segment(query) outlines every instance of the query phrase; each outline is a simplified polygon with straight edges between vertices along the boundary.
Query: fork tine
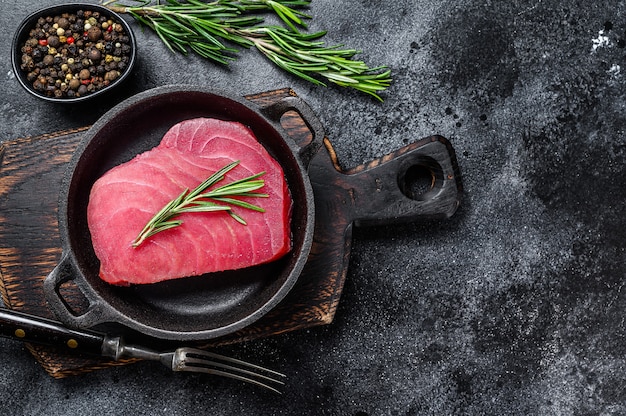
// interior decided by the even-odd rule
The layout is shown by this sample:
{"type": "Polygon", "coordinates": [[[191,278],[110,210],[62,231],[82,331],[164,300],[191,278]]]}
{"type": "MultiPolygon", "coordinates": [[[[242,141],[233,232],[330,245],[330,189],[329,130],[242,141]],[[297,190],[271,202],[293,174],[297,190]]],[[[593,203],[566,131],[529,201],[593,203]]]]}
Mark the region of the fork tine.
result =
{"type": "Polygon", "coordinates": [[[205,357],[223,361],[249,368],[268,373],[280,377],[286,377],[286,375],[276,371],[254,364],[245,361],[211,352],[197,349],[193,349],[187,348],[185,350],[187,355],[201,359],[205,357]]]}
{"type": "Polygon", "coordinates": [[[267,381],[274,382],[280,384],[284,384],[282,381],[274,379],[268,376],[248,370],[237,367],[227,364],[215,361],[211,361],[204,358],[200,359],[193,357],[188,354],[184,360],[187,367],[200,368],[208,368],[204,366],[211,366],[227,370],[234,371],[238,373],[253,377],[259,378],[267,381]]]}
{"type": "Polygon", "coordinates": [[[281,391],[267,384],[261,382],[257,380],[232,373],[220,370],[203,367],[185,367],[179,371],[198,372],[221,376],[245,382],[259,386],[265,388],[278,394],[282,394],[281,391]]]}
{"type": "Polygon", "coordinates": [[[186,348],[181,348],[175,352],[180,361],[178,367],[180,371],[200,372],[227,377],[257,385],[263,387],[280,394],[280,391],[264,382],[274,383],[284,385],[283,381],[270,377],[270,375],[277,377],[286,377],[284,374],[253,364],[237,359],[206,351],[186,348]],[[262,374],[262,372],[267,373],[268,375],[262,374]]]}

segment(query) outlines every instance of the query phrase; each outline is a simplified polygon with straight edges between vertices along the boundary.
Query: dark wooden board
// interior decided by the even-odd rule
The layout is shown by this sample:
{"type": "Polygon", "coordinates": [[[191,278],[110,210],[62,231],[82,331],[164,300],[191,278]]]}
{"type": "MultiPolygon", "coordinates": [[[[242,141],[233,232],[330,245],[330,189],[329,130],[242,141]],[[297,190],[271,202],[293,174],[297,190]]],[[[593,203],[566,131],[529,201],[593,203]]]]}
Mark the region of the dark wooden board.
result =
{"type": "MultiPolygon", "coordinates": [[[[40,316],[54,318],[46,305],[41,282],[60,260],[61,252],[57,220],[57,206],[62,178],[67,164],[87,127],[74,130],[24,138],[17,138],[4,142],[1,149],[0,190],[0,292],[7,307],[40,316]]],[[[298,282],[287,297],[278,306],[256,323],[231,335],[204,343],[203,347],[246,341],[304,328],[330,323],[333,319],[344,282],[349,250],[343,250],[345,236],[341,233],[333,237],[335,243],[327,247],[326,242],[314,242],[311,257],[325,258],[322,268],[307,264],[298,282]],[[332,246],[334,253],[329,253],[326,248],[332,246]]],[[[133,361],[118,362],[63,354],[48,347],[27,345],[36,359],[51,376],[60,378],[114,365],[126,364],[133,361]]],[[[303,119],[295,111],[289,111],[281,118],[281,124],[297,143],[309,143],[312,135],[303,119]]],[[[263,107],[295,94],[291,89],[283,89],[245,97],[263,107]]],[[[71,295],[65,300],[74,299],[71,295]]]]}
{"type": "MultiPolygon", "coordinates": [[[[193,344],[203,348],[252,340],[332,322],[341,296],[349,262],[353,225],[382,225],[428,218],[448,218],[459,206],[462,187],[460,174],[452,146],[441,136],[428,137],[368,163],[348,170],[341,169],[331,144],[315,116],[307,107],[285,105],[296,94],[288,88],[245,97],[266,110],[286,109],[280,120],[283,127],[307,155],[307,164],[315,199],[315,227],[312,247],[304,268],[296,284],[282,302],[255,323],[227,336],[193,344]],[[432,183],[429,192],[412,196],[406,193],[407,177],[410,168],[415,166],[425,168],[432,183]]],[[[54,318],[47,307],[42,286],[43,280],[59,261],[61,252],[57,220],[58,195],[66,166],[87,127],[71,131],[6,141],[1,148],[0,188],[0,292],[7,307],[48,318],[54,318]]],[[[46,347],[29,346],[30,350],[50,375],[58,378],[123,363],[63,354],[46,347]]],[[[79,291],[69,288],[63,297],[74,310],[81,310],[83,298],[79,291]]],[[[160,340],[144,340],[152,344],[160,340]]],[[[141,336],[133,342],[142,342],[141,336]]]]}

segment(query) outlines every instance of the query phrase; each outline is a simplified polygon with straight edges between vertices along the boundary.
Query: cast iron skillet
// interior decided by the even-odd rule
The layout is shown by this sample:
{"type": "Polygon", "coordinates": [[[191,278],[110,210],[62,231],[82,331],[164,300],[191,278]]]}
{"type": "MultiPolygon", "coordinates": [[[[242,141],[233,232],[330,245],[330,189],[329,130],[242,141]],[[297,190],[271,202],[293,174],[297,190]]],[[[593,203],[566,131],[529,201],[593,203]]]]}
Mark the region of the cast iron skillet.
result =
{"type": "Polygon", "coordinates": [[[312,148],[319,146],[320,134],[315,120],[309,126],[315,137],[312,143],[304,147],[297,146],[279,124],[280,115],[289,110],[295,110],[306,120],[315,119],[308,107],[299,99],[282,100],[278,105],[261,108],[249,102],[222,92],[187,86],[169,86],[154,89],[134,96],[112,109],[93,125],[82,140],[71,160],[62,187],[59,208],[59,225],[63,251],[62,260],[44,281],[44,291],[51,309],[62,322],[71,327],[87,328],[114,323],[146,335],[161,339],[181,341],[210,339],[231,333],[252,323],[272,309],[293,287],[305,264],[311,247],[314,227],[314,203],[312,190],[305,166],[312,148]],[[107,284],[98,278],[99,262],[94,253],[86,220],[86,209],[90,190],[95,180],[111,168],[157,145],[167,130],[179,121],[197,117],[210,117],[239,121],[249,126],[268,151],[282,166],[293,198],[292,231],[293,248],[285,257],[273,263],[241,270],[186,278],[149,285],[118,287],[107,284]],[[63,296],[62,285],[72,280],[89,303],[85,311],[74,311],[63,296]]]}

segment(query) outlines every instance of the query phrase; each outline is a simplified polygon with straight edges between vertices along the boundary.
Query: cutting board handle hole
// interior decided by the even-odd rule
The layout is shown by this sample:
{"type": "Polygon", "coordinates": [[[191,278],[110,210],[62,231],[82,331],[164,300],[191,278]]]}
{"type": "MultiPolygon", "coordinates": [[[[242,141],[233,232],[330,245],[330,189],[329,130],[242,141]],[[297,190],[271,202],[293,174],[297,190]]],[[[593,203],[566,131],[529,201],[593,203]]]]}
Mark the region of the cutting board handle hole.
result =
{"type": "Polygon", "coordinates": [[[415,200],[420,200],[425,199],[426,195],[434,188],[436,180],[436,176],[430,168],[422,165],[411,165],[399,179],[399,186],[403,194],[409,198],[415,200]]]}

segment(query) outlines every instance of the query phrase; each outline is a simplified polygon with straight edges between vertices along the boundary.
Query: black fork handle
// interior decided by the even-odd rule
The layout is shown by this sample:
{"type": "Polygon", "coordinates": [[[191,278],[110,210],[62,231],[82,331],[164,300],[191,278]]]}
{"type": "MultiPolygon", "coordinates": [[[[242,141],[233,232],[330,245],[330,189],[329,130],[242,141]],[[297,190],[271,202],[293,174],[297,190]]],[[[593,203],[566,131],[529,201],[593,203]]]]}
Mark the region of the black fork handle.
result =
{"type": "Polygon", "coordinates": [[[55,321],[21,312],[5,308],[0,308],[0,336],[35,344],[52,346],[67,351],[72,351],[95,355],[101,355],[105,336],[96,332],[88,331],[79,331],[70,329],[55,321]]]}

